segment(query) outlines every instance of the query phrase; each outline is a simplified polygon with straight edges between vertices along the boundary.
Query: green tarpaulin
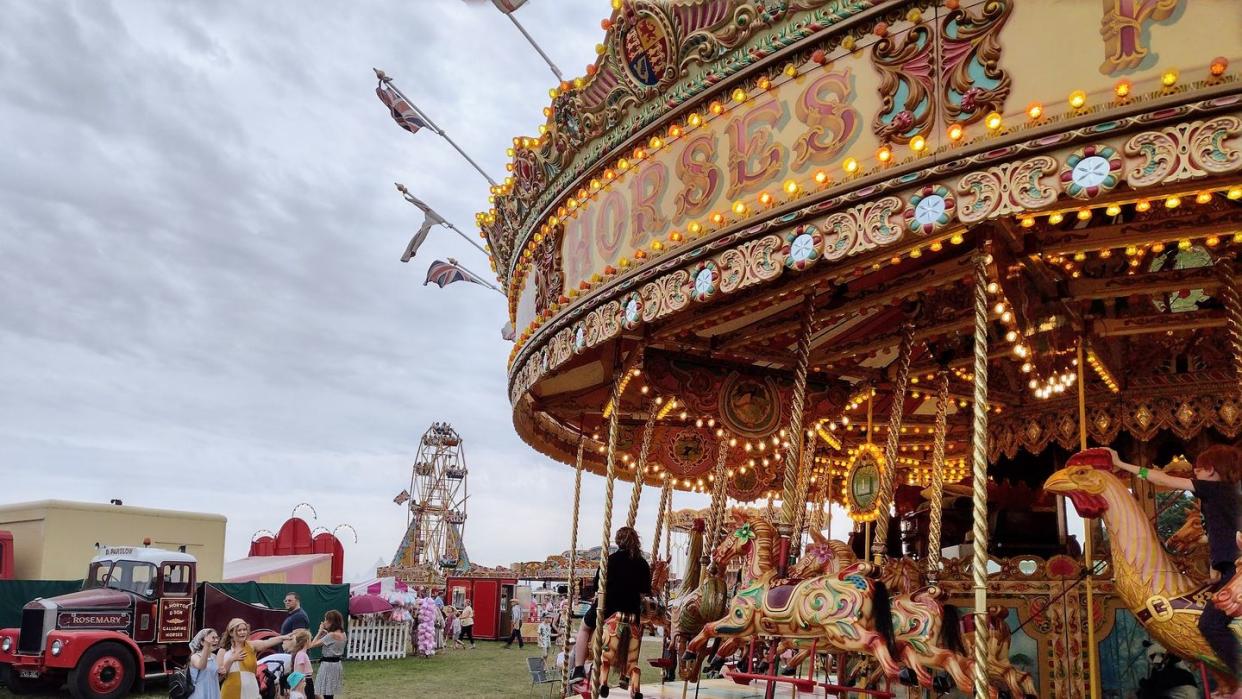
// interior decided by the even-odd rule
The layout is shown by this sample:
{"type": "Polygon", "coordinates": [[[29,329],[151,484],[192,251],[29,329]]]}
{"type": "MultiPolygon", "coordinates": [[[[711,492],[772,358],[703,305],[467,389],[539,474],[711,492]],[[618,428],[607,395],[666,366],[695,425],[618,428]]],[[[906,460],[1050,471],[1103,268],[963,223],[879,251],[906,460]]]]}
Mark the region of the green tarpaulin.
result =
{"type": "Polygon", "coordinates": [[[46,598],[81,590],[83,580],[59,580],[55,581],[35,580],[0,580],[0,628],[20,627],[22,609],[26,603],[36,598],[46,598]]]}

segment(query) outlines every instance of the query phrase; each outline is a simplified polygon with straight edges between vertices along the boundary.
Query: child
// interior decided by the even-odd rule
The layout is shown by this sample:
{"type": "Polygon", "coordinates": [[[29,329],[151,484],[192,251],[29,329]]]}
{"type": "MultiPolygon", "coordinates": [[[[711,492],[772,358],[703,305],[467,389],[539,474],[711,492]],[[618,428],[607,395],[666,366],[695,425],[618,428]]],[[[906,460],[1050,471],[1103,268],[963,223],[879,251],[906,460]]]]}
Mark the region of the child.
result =
{"type": "Polygon", "coordinates": [[[550,617],[544,616],[538,628],[538,644],[542,652],[542,656],[546,660],[550,652],[552,636],[552,629],[550,617]]]}
{"type": "MultiPolygon", "coordinates": [[[[1226,445],[1217,445],[1208,448],[1199,454],[1194,463],[1194,477],[1190,479],[1172,476],[1124,462],[1111,450],[1115,466],[1161,487],[1191,491],[1199,500],[1208,542],[1212,572],[1212,593],[1220,590],[1231,580],[1235,572],[1235,562],[1239,554],[1236,536],[1239,529],[1238,516],[1242,509],[1239,503],[1239,482],[1242,478],[1242,450],[1226,445]]],[[[1238,640],[1230,630],[1231,618],[1209,601],[1200,617],[1198,627],[1205,639],[1221,660],[1230,666],[1236,676],[1240,669],[1238,640]]],[[[1231,695],[1235,699],[1242,699],[1242,685],[1231,695]]]]}
{"type": "Polygon", "coordinates": [[[290,694],[291,698],[296,695],[302,699],[314,699],[315,695],[312,677],[313,669],[307,651],[312,641],[311,633],[306,629],[297,629],[288,636],[284,643],[284,650],[291,656],[291,663],[289,679],[290,694]],[[298,683],[293,681],[293,675],[300,675],[298,683]]]}

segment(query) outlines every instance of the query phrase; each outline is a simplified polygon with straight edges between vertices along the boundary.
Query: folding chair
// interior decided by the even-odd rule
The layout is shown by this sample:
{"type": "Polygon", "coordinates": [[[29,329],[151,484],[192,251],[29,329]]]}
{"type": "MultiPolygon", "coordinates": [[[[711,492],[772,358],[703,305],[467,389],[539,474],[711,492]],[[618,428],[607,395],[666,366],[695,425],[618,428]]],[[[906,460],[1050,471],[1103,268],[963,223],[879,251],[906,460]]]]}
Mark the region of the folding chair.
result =
{"type": "Polygon", "coordinates": [[[548,696],[552,698],[554,687],[561,684],[561,677],[559,671],[550,673],[545,666],[545,659],[542,657],[527,657],[528,669],[531,675],[532,686],[529,693],[533,695],[534,687],[541,685],[546,685],[548,689],[548,696]]]}

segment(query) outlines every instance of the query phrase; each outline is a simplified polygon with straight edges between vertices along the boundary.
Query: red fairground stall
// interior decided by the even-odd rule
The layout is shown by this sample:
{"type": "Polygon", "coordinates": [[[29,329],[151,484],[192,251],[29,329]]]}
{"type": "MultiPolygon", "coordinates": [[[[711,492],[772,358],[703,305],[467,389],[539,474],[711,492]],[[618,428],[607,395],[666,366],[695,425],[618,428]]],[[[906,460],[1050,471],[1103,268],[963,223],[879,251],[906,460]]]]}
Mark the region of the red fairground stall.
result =
{"type": "Polygon", "coordinates": [[[463,575],[448,577],[446,583],[446,603],[458,609],[463,608],[467,600],[473,605],[475,622],[473,631],[475,639],[496,639],[507,638],[511,630],[511,620],[508,614],[502,613],[509,607],[509,601],[513,599],[517,578],[492,576],[463,575]]]}

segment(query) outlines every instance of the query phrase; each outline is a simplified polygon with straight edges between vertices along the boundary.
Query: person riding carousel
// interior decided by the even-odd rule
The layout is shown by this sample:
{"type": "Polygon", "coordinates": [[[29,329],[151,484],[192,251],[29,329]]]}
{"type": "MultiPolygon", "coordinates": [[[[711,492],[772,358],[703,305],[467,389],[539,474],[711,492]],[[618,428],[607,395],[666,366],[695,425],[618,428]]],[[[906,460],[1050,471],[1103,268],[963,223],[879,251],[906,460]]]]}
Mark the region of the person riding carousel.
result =
{"type": "MultiPolygon", "coordinates": [[[[1235,562],[1239,555],[1237,536],[1242,508],[1239,483],[1242,479],[1242,450],[1228,445],[1216,445],[1203,450],[1194,461],[1194,478],[1182,478],[1126,463],[1111,449],[1114,465],[1160,487],[1190,491],[1199,499],[1207,537],[1212,571],[1212,593],[1228,584],[1235,574],[1235,562]]],[[[1238,640],[1230,630],[1231,618],[1213,604],[1207,604],[1200,618],[1198,626],[1206,641],[1222,660],[1228,663],[1235,677],[1242,671],[1238,640]]],[[[1235,699],[1242,699],[1242,685],[1231,696],[1235,699]]]]}
{"type": "MultiPolygon", "coordinates": [[[[607,588],[604,592],[604,620],[618,612],[638,615],[641,611],[641,598],[652,593],[650,566],[643,556],[639,536],[635,529],[627,526],[619,528],[615,534],[616,551],[608,556],[607,588]]],[[[586,614],[578,631],[574,648],[574,666],[571,682],[586,678],[585,664],[590,638],[596,627],[598,596],[586,614]]],[[[597,570],[594,588],[599,589],[599,575],[597,570]]]]}

